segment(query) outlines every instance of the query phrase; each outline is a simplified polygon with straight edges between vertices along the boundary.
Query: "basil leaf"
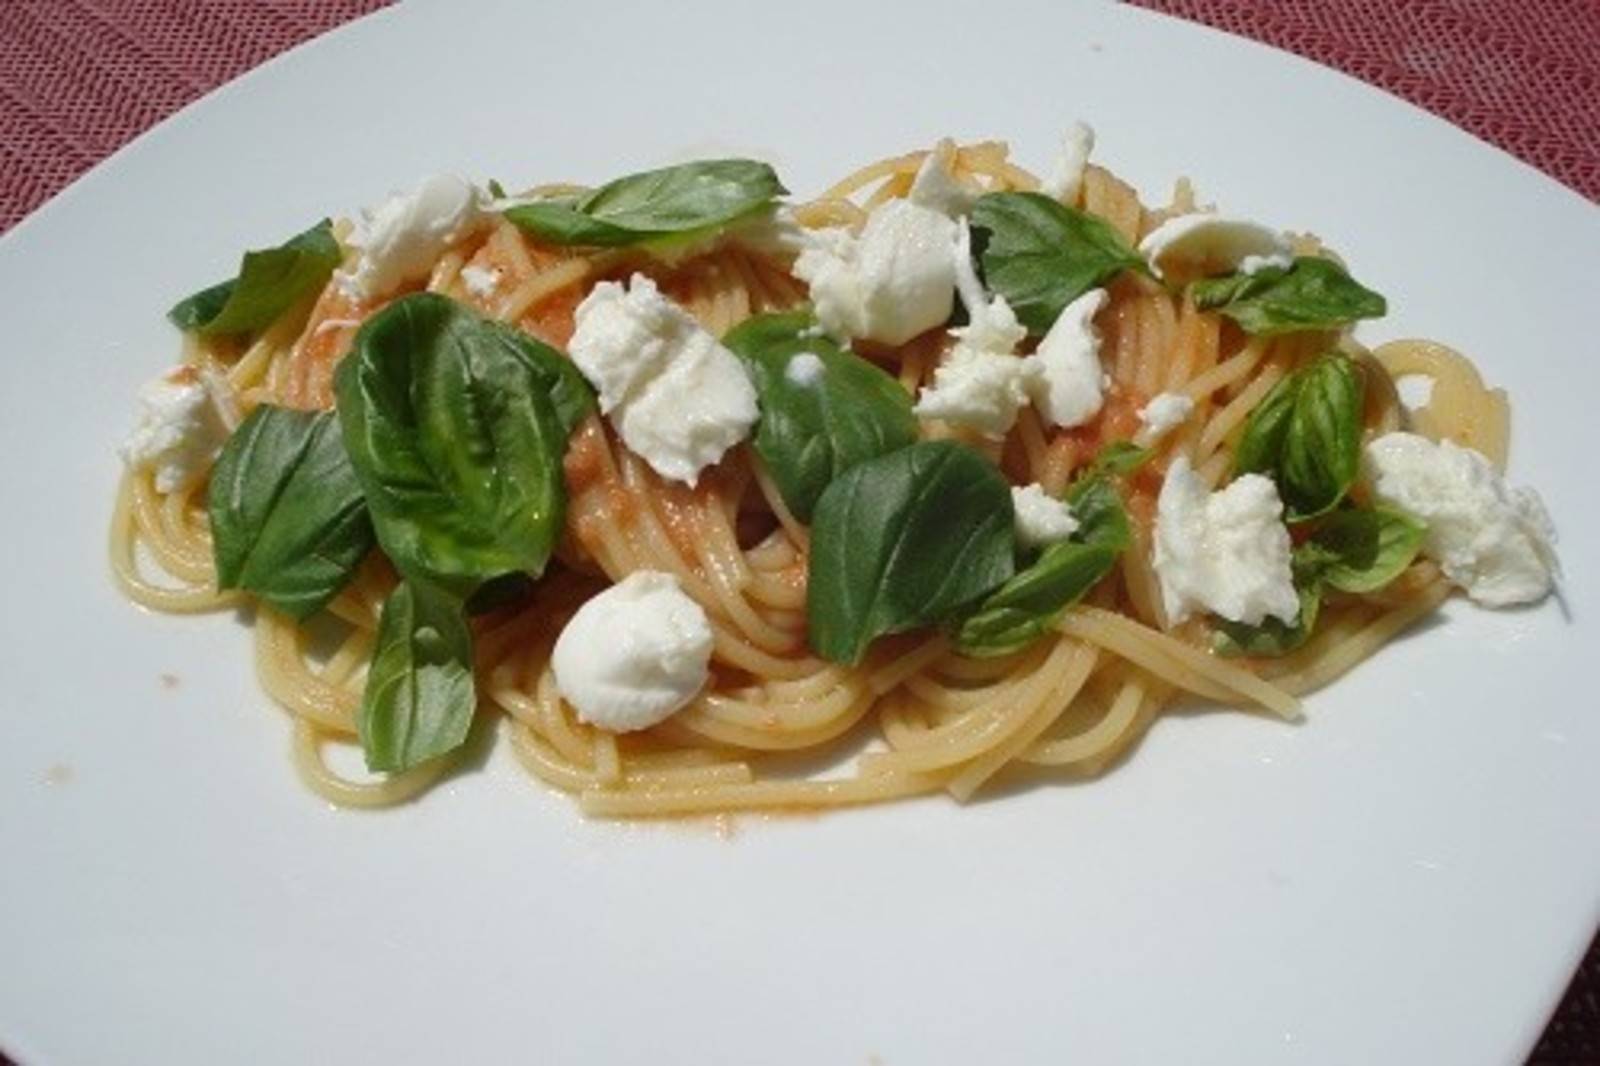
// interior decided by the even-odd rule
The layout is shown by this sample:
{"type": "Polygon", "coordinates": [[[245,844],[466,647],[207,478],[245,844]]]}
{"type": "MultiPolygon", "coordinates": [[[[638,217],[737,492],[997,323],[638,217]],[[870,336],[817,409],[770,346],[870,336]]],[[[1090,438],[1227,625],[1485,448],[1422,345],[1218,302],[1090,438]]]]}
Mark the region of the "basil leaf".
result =
{"type": "Polygon", "coordinates": [[[1132,544],[1131,530],[1121,496],[1109,475],[1092,473],[1070,485],[1064,496],[1080,526],[1073,537],[1088,544],[1110,548],[1119,553],[1132,544]]]}
{"type": "Polygon", "coordinates": [[[1343,498],[1359,472],[1363,381],[1350,359],[1331,352],[1279,382],[1250,415],[1234,461],[1234,474],[1259,471],[1270,473],[1276,481],[1290,522],[1304,521],[1332,510],[1343,498]]]}
{"type": "Polygon", "coordinates": [[[1152,450],[1124,440],[1111,442],[1101,447],[1092,460],[1090,466],[1091,471],[1118,476],[1125,476],[1139,470],[1153,455],[1152,450]]]}
{"type": "Polygon", "coordinates": [[[303,619],[321,609],[343,587],[372,546],[374,536],[363,496],[347,456],[333,412],[312,413],[262,404],[232,433],[213,469],[207,496],[218,589],[243,588],[294,618],[303,619]]]}
{"type": "Polygon", "coordinates": [[[745,361],[757,391],[761,415],[753,444],[791,512],[802,521],[809,521],[817,498],[838,475],[862,461],[909,446],[918,439],[918,425],[909,396],[896,380],[871,363],[843,349],[820,333],[813,315],[803,312],[755,316],[729,332],[722,342],[745,361]],[[794,361],[808,355],[810,359],[797,365],[794,361]]]}
{"type": "Polygon", "coordinates": [[[1251,274],[1238,273],[1194,282],[1189,290],[1196,307],[1201,310],[1218,309],[1250,334],[1266,336],[1303,331],[1333,329],[1361,319],[1383,317],[1387,309],[1385,297],[1359,284],[1336,262],[1322,257],[1300,256],[1290,268],[1268,267],[1251,274]]]}
{"type": "Polygon", "coordinates": [[[1252,410],[1233,458],[1233,476],[1251,472],[1275,473],[1303,379],[1299,374],[1291,373],[1280,380],[1252,410]]]}
{"type": "Polygon", "coordinates": [[[506,209],[505,217],[543,241],[564,245],[623,246],[663,236],[688,233],[721,225],[761,208],[786,191],[769,165],[742,159],[698,161],[622,177],[582,196],[563,197],[506,209]]]}
{"type": "Polygon", "coordinates": [[[1284,439],[1278,469],[1289,521],[1299,521],[1332,510],[1346,493],[1360,471],[1363,381],[1350,359],[1329,354],[1300,371],[1303,378],[1284,439]]]}
{"type": "Polygon", "coordinates": [[[562,527],[566,501],[562,462],[569,433],[593,408],[593,397],[578,371],[559,353],[520,331],[482,317],[445,297],[421,292],[395,301],[365,321],[335,378],[337,406],[347,450],[371,510],[378,541],[399,570],[408,577],[428,579],[464,598],[483,581],[511,572],[541,573],[562,527]]]}
{"type": "Polygon", "coordinates": [[[464,742],[478,703],[472,671],[472,642],[460,599],[427,583],[402,580],[386,600],[380,616],[376,646],[356,724],[369,770],[401,772],[459,747],[464,742]]]}
{"type": "Polygon", "coordinates": [[[952,639],[957,651],[977,658],[1002,655],[1021,650],[1052,629],[1062,613],[1111,571],[1120,553],[1112,548],[1069,540],[1049,544],[1031,566],[1019,573],[984,601],[979,611],[961,622],[952,639]]]}
{"type": "Polygon", "coordinates": [[[1338,511],[1328,517],[1295,552],[1297,567],[1313,570],[1321,582],[1345,592],[1359,594],[1379,589],[1399,576],[1413,561],[1425,538],[1426,525],[1397,509],[1379,507],[1372,509],[1353,509],[1338,511]]]}
{"type": "Polygon", "coordinates": [[[858,663],[872,638],[941,621],[1010,578],[1014,570],[1014,518],[1009,487],[997,470],[975,450],[951,441],[920,442],[845,470],[822,494],[813,513],[807,606],[811,646],[823,657],[838,663],[858,663]]]}
{"type": "Polygon", "coordinates": [[[323,287],[343,256],[327,219],[275,248],[245,252],[236,277],[201,290],[180,302],[167,313],[170,321],[181,329],[208,335],[253,333],[267,326],[304,296],[323,287]]]}
{"type": "Polygon", "coordinates": [[[1131,542],[1131,532],[1124,507],[1109,474],[1099,472],[1081,480],[1068,491],[1067,500],[1080,524],[1071,539],[1048,545],[1036,560],[984,600],[979,610],[961,622],[952,639],[961,654],[978,657],[1002,655],[1021,650],[1053,628],[1063,612],[1105,577],[1131,542]]]}
{"type": "Polygon", "coordinates": [[[975,252],[988,288],[1005,297],[1020,321],[1035,337],[1047,332],[1065,306],[1084,293],[1109,281],[1124,269],[1148,270],[1142,258],[1103,220],[1036,193],[997,192],[979,197],[971,214],[975,252]]]}

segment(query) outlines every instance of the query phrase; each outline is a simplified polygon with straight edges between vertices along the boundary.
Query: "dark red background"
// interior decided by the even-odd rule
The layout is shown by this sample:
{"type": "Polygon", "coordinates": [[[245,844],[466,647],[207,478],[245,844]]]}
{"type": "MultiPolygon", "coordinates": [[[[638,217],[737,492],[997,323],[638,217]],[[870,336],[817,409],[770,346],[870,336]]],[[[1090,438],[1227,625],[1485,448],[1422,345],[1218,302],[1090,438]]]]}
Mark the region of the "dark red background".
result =
{"type": "MultiPolygon", "coordinates": [[[[1263,41],[1340,69],[1422,106],[1529,162],[1593,200],[1600,200],[1600,0],[1133,0],[1139,4],[1263,41]]],[[[9,228],[64,185],[166,115],[290,46],[383,5],[383,0],[0,0],[0,233],[9,228]]],[[[1535,1063],[1600,1063],[1600,952],[1594,944],[1534,1054],[1535,1063]]]]}

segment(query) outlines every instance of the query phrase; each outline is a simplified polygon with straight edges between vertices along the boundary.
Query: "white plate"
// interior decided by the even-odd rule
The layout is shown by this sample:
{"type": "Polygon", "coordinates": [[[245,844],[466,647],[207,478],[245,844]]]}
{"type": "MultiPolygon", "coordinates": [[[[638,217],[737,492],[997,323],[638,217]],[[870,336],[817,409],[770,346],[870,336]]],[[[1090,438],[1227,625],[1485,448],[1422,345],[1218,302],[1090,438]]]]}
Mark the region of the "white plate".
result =
{"type": "Polygon", "coordinates": [[[914,17],[840,0],[794,5],[639,3],[414,7],[373,17],[269,64],[139,139],[0,242],[5,355],[0,365],[0,448],[7,515],[0,564],[0,863],[0,1042],[26,1062],[564,1061],[865,1063],[1136,1060],[1206,1062],[1508,1061],[1532,1044],[1595,925],[1600,894],[1600,728],[1592,681],[1597,552],[1590,415],[1600,382],[1592,328],[1600,211],[1546,178],[1424,113],[1312,64],[1210,31],[1119,7],[920,5],[914,17]],[[1064,122],[1081,115],[1098,126],[1098,157],[1157,198],[1184,172],[1230,211],[1326,235],[1394,308],[1365,338],[1430,335],[1469,350],[1516,401],[1514,474],[1541,487],[1563,531],[1570,609],[1493,614],[1458,606],[1311,702],[1303,728],[1234,713],[1170,717],[1109,777],[959,807],[943,798],[813,820],[747,821],[732,840],[703,830],[594,823],[514,769],[506,752],[409,808],[376,815],[331,810],[291,776],[286,718],[255,687],[246,633],[231,620],[148,617],[117,598],[102,546],[133,389],[174,357],[177,339],[161,315],[174,298],[228,271],[239,253],[443,168],[510,180],[597,179],[668,160],[732,150],[767,154],[796,191],[813,191],[855,163],[952,135],[1009,137],[1020,159],[1045,166],[1064,122]]]}

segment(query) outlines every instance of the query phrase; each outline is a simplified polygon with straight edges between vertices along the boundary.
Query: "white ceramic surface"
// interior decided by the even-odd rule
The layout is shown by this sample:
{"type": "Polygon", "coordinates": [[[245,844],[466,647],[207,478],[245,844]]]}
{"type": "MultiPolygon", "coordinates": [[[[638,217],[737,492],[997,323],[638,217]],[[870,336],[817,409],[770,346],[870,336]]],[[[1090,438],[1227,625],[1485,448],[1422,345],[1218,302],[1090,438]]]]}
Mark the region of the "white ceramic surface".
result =
{"type": "Polygon", "coordinates": [[[1600,211],[1526,166],[1383,94],[1301,60],[1200,28],[1112,6],[921,4],[918,8],[626,2],[606,5],[418,4],[370,18],[268,64],[142,137],[0,241],[0,451],[6,512],[0,546],[0,1042],[28,1064],[513,1061],[887,1063],[1040,1061],[1487,1062],[1516,1059],[1536,1037],[1594,927],[1600,893],[1600,728],[1591,681],[1597,560],[1590,412],[1600,389],[1592,322],[1600,211]],[[1034,790],[961,808],[943,798],[820,819],[742,822],[738,833],[584,822],[569,802],[522,777],[504,750],[416,805],[380,815],[335,811],[304,792],[288,768],[288,722],[256,689],[246,633],[230,618],[150,617],[120,601],[106,575],[104,531],[134,387],[172,359],[178,339],[160,317],[174,298],[228,271],[239,253],[443,168],[485,178],[589,180],[709,152],[763,153],[804,193],[860,161],[950,135],[1008,137],[1020,159],[1045,167],[1064,123],[1082,115],[1099,129],[1098,157],[1157,198],[1184,172],[1228,211],[1326,235],[1393,308],[1364,338],[1429,335],[1469,350],[1517,404],[1513,473],[1541,487],[1563,533],[1567,606],[1493,615],[1458,605],[1310,703],[1301,728],[1235,713],[1164,719],[1125,765],[1101,781],[1034,790]]]}

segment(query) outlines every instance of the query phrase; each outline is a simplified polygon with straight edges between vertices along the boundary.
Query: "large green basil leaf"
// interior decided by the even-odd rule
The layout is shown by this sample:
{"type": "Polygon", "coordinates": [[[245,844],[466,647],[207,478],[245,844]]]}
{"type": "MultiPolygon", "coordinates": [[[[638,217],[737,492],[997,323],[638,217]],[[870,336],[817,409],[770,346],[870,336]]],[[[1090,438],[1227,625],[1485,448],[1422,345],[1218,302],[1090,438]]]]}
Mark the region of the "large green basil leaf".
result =
{"type": "Polygon", "coordinates": [[[1310,570],[1325,584],[1348,593],[1359,594],[1375,591],[1398,577],[1414,560],[1426,536],[1426,524],[1401,511],[1386,507],[1338,510],[1318,525],[1308,540],[1295,550],[1296,570],[1310,570]]]}
{"type": "Polygon", "coordinates": [[[379,543],[403,575],[428,579],[465,598],[483,581],[511,572],[541,573],[562,527],[566,501],[562,462],[569,434],[594,405],[592,395],[578,371],[559,353],[516,329],[489,320],[443,296],[423,292],[398,299],[365,322],[336,375],[337,407],[347,450],[370,507],[379,543]]]}
{"type": "Polygon", "coordinates": [[[298,620],[320,610],[343,587],[374,541],[365,501],[344,448],[337,420],[332,412],[315,413],[261,405],[232,434],[213,468],[208,493],[208,508],[219,589],[244,588],[298,620]]]}
{"type": "Polygon", "coordinates": [[[975,252],[988,288],[1005,297],[1022,324],[1035,336],[1046,333],[1064,308],[1082,294],[1107,282],[1124,269],[1147,270],[1144,260],[1103,220],[1036,193],[996,192],[979,197],[971,215],[975,252]]]}
{"type": "Polygon", "coordinates": [[[978,610],[962,621],[953,634],[954,646],[963,654],[980,658],[1017,652],[1051,630],[1064,612],[1109,573],[1131,542],[1131,529],[1118,491],[1108,471],[1096,470],[1070,487],[1066,497],[1080,526],[1070,539],[1048,545],[1032,563],[984,600],[978,610]]]}
{"type": "Polygon", "coordinates": [[[168,312],[168,319],[181,329],[211,335],[252,333],[267,326],[304,296],[323,287],[343,256],[327,219],[274,248],[245,252],[237,276],[202,290],[181,301],[168,312]]]}
{"type": "Polygon", "coordinates": [[[893,378],[869,362],[845,350],[822,334],[810,312],[755,316],[729,332],[722,342],[745,361],[757,390],[761,417],[753,442],[756,449],[791,512],[802,521],[809,521],[818,496],[839,474],[862,461],[908,446],[918,439],[918,423],[907,391],[893,378]],[[793,361],[807,355],[817,360],[797,364],[793,361]]]}
{"type": "Polygon", "coordinates": [[[472,669],[472,641],[459,598],[427,582],[401,581],[385,602],[380,617],[376,645],[356,724],[369,770],[400,772],[457,748],[465,739],[478,703],[472,669]]]}
{"type": "Polygon", "coordinates": [[[1302,522],[1332,510],[1345,495],[1359,472],[1363,381],[1350,359],[1330,352],[1280,382],[1251,413],[1234,460],[1234,474],[1260,471],[1273,475],[1285,504],[1288,521],[1302,522]]]}
{"type": "Polygon", "coordinates": [[[1285,623],[1274,617],[1267,617],[1260,625],[1252,626],[1219,618],[1213,620],[1216,627],[1213,643],[1214,651],[1225,656],[1275,657],[1283,655],[1303,645],[1314,630],[1320,609],[1322,587],[1315,579],[1302,581],[1297,574],[1297,588],[1301,608],[1293,623],[1285,623]]]}
{"type": "Polygon", "coordinates": [[[682,164],[623,177],[582,196],[563,197],[507,208],[504,216],[542,241],[564,245],[623,246],[670,235],[685,234],[725,224],[761,208],[786,192],[770,165],[746,159],[721,159],[682,164]]]}
{"type": "Polygon", "coordinates": [[[1006,581],[1014,571],[1014,516],[1008,484],[995,468],[975,450],[951,441],[923,442],[855,465],[832,482],[817,501],[811,532],[807,607],[811,646],[824,658],[841,663],[858,663],[873,638],[943,620],[1006,581]]]}
{"type": "Polygon", "coordinates": [[[1337,262],[1319,257],[1301,256],[1289,267],[1267,267],[1251,274],[1239,273],[1195,281],[1189,291],[1198,310],[1220,310],[1248,333],[1264,336],[1312,330],[1333,329],[1361,319],[1381,317],[1387,310],[1385,297],[1357,283],[1337,262]]]}

